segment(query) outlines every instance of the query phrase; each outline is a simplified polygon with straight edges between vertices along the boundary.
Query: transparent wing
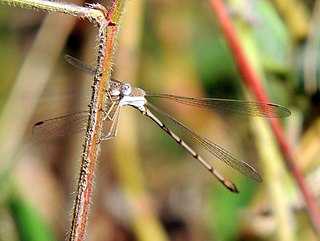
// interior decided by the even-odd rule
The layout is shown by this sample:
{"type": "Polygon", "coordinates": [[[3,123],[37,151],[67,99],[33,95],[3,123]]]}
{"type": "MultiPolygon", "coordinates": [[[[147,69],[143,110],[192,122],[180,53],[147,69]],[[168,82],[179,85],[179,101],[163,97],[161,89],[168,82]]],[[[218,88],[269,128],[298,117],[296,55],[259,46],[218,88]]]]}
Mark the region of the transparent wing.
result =
{"type": "Polygon", "coordinates": [[[146,96],[150,97],[154,97],[167,99],[183,104],[210,109],[224,113],[231,113],[249,116],[253,116],[273,118],[287,117],[291,114],[290,110],[282,106],[276,104],[270,103],[259,102],[242,100],[220,99],[216,98],[195,98],[178,96],[169,94],[147,93],[146,96]]]}
{"type": "MultiPolygon", "coordinates": [[[[88,118],[88,111],[82,111],[62,116],[41,121],[40,121],[33,125],[32,131],[33,135],[39,139],[48,140],[53,140],[62,137],[74,134],[85,130],[86,125],[85,125],[88,118]]],[[[113,123],[115,118],[116,120],[120,112],[118,102],[113,102],[109,100],[106,104],[106,111],[104,111],[104,121],[113,123]]],[[[115,124],[111,124],[116,128],[115,124]]]]}
{"type": "Polygon", "coordinates": [[[252,167],[250,165],[234,156],[230,153],[223,149],[223,148],[204,137],[194,132],[187,127],[183,124],[157,107],[147,102],[147,106],[155,111],[160,114],[169,119],[185,133],[189,137],[197,142],[209,151],[215,156],[222,161],[233,168],[246,176],[251,178],[259,182],[262,182],[262,179],[258,172],[252,167]]]}
{"type": "Polygon", "coordinates": [[[85,123],[88,117],[88,111],[79,112],[67,115],[40,121],[34,124],[32,131],[33,135],[40,139],[47,140],[52,140],[56,139],[60,137],[71,135],[85,130],[85,123]]]}
{"type": "Polygon", "coordinates": [[[65,58],[68,63],[77,68],[84,71],[85,72],[86,72],[91,75],[94,75],[95,73],[95,69],[87,65],[81,61],[69,55],[65,55],[65,58]]]}

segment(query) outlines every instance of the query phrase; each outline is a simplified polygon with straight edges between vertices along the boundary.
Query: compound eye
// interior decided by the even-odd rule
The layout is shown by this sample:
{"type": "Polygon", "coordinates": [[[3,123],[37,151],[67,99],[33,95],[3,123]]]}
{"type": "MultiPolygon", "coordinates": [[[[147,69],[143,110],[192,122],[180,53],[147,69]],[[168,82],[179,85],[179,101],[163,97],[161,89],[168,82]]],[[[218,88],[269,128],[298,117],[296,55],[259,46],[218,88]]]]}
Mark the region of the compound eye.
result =
{"type": "Polygon", "coordinates": [[[124,83],[121,88],[121,93],[123,96],[127,96],[131,94],[131,85],[128,83],[124,83]]]}

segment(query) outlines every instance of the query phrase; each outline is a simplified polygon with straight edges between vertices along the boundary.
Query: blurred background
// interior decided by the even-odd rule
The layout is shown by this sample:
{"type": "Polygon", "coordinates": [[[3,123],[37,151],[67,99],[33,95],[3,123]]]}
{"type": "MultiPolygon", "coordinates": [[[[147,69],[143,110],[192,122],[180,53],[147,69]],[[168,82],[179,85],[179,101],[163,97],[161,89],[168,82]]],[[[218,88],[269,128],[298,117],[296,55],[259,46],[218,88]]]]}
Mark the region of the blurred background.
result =
{"type": "MultiPolygon", "coordinates": [[[[286,167],[276,142],[265,120],[237,115],[224,115],[206,110],[150,99],[154,103],[197,132],[202,134],[259,170],[264,182],[258,183],[243,176],[214,157],[191,140],[185,140],[223,174],[237,184],[240,194],[234,194],[227,190],[169,136],[148,119],[132,108],[123,108],[117,138],[101,143],[101,152],[96,170],[94,191],[86,240],[148,241],[167,240],[177,241],[220,240],[317,240],[299,191],[286,167]]],[[[60,14],[51,14],[1,5],[0,14],[0,240],[64,240],[69,227],[80,164],[84,132],[62,138],[36,138],[31,134],[32,125],[38,121],[88,109],[93,77],[69,65],[64,59],[65,54],[71,55],[94,67],[96,58],[96,44],[97,28],[87,21],[60,14]]],[[[232,55],[217,23],[216,16],[208,1],[184,0],[129,0],[121,31],[114,66],[114,77],[150,92],[169,93],[193,97],[211,97],[245,99],[249,92],[243,85],[232,55]]],[[[319,56],[320,42],[320,1],[289,0],[285,1],[249,0],[223,2],[236,29],[245,51],[260,78],[272,102],[288,107],[293,115],[280,121],[298,166],[302,171],[311,190],[318,197],[320,134],[319,56]]]]}

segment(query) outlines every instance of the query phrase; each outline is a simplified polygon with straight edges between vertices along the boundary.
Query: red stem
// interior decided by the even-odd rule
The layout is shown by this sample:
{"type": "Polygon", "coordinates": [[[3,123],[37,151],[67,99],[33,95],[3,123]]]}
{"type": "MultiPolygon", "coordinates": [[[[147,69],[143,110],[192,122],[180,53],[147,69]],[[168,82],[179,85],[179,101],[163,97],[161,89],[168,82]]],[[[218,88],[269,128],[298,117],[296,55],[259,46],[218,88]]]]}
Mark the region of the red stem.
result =
{"type": "MultiPolygon", "coordinates": [[[[217,16],[220,25],[231,50],[242,77],[245,83],[255,95],[256,99],[262,102],[270,102],[258,76],[250,65],[241,46],[240,42],[232,25],[230,18],[226,12],[221,0],[210,0],[213,9],[217,16]]],[[[310,191],[305,182],[301,171],[295,163],[291,152],[287,143],[278,119],[269,119],[269,122],[282,152],[285,158],[287,166],[291,171],[304,197],[311,222],[319,236],[320,234],[320,214],[314,195],[310,191]]]]}

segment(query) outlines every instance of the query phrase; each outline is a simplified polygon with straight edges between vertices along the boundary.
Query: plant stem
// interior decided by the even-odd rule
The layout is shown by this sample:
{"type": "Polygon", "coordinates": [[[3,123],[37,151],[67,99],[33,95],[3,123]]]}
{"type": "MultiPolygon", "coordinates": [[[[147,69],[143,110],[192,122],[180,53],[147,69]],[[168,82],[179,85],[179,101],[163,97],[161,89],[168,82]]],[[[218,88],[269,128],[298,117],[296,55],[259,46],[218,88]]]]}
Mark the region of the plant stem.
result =
{"type": "Polygon", "coordinates": [[[100,139],[102,131],[103,120],[104,116],[102,111],[106,103],[107,97],[106,91],[109,77],[110,79],[113,55],[115,49],[116,39],[120,26],[120,22],[123,16],[126,0],[113,0],[112,4],[108,12],[102,5],[94,5],[105,13],[105,20],[98,22],[99,29],[98,40],[98,55],[96,73],[94,77],[94,82],[92,88],[92,95],[89,107],[89,116],[85,140],[83,147],[82,160],[78,183],[77,194],[76,194],[72,221],[71,226],[69,240],[72,241],[82,241],[84,237],[87,224],[91,192],[96,161],[100,150],[100,139]]]}
{"type": "Polygon", "coordinates": [[[10,5],[29,9],[33,9],[46,11],[63,13],[74,16],[82,18],[86,18],[94,22],[98,22],[104,19],[104,13],[99,9],[93,9],[95,8],[77,6],[77,5],[69,3],[58,2],[43,0],[0,0],[1,3],[4,3],[10,5]]]}

